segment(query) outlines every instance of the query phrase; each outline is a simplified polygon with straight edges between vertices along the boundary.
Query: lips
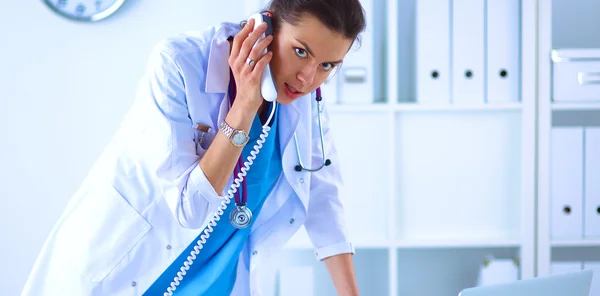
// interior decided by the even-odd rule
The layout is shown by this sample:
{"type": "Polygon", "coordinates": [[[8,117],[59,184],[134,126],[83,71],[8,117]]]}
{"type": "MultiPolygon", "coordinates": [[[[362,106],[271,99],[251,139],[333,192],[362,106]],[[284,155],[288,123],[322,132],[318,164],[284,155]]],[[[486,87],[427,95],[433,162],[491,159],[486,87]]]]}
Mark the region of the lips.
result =
{"type": "Polygon", "coordinates": [[[300,91],[298,91],[298,89],[286,83],[286,85],[289,89],[291,92],[296,93],[300,93],[300,91]]]}
{"type": "Polygon", "coordinates": [[[285,93],[287,97],[291,99],[295,99],[301,96],[302,96],[303,93],[296,88],[286,83],[285,84],[285,93]]]}

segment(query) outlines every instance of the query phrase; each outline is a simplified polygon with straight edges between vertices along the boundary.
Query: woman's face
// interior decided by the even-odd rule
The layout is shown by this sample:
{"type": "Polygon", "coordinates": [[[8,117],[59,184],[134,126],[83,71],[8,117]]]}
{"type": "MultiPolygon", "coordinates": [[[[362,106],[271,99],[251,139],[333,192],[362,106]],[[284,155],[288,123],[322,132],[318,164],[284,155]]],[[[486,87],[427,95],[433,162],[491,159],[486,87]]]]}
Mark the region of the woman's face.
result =
{"type": "Polygon", "coordinates": [[[353,41],[327,28],[314,16],[306,14],[296,26],[283,22],[278,30],[274,31],[274,38],[270,46],[273,56],[270,65],[271,71],[275,81],[278,92],[277,101],[282,104],[289,104],[298,98],[311,92],[321,85],[342,61],[353,41]]]}

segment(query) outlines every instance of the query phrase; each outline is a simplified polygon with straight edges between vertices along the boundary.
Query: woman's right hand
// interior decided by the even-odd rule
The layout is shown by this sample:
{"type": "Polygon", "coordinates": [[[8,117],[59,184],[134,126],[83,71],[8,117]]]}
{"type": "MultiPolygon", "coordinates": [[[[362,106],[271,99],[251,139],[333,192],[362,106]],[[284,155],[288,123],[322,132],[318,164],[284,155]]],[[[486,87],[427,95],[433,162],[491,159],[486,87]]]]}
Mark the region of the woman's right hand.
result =
{"type": "Polygon", "coordinates": [[[234,37],[231,51],[228,62],[232,70],[236,85],[236,95],[235,102],[255,111],[261,106],[263,99],[260,91],[261,77],[264,69],[271,60],[273,53],[269,51],[265,55],[261,56],[261,54],[271,42],[273,37],[269,36],[263,39],[253,48],[252,48],[260,36],[265,32],[267,27],[265,23],[254,30],[255,19],[250,19],[242,30],[234,37]],[[254,61],[254,65],[248,65],[248,58],[254,61]]]}

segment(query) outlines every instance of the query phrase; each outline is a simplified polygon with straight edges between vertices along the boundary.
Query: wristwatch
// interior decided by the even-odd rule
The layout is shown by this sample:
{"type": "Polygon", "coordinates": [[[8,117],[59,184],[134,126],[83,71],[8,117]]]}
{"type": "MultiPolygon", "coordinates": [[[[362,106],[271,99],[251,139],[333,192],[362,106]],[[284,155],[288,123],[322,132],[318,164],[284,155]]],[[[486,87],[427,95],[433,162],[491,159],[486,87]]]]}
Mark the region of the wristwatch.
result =
{"type": "Polygon", "coordinates": [[[248,133],[247,132],[243,130],[239,130],[235,129],[230,126],[224,121],[222,121],[220,127],[221,130],[223,131],[225,135],[235,146],[240,147],[245,146],[249,139],[248,133]]]}

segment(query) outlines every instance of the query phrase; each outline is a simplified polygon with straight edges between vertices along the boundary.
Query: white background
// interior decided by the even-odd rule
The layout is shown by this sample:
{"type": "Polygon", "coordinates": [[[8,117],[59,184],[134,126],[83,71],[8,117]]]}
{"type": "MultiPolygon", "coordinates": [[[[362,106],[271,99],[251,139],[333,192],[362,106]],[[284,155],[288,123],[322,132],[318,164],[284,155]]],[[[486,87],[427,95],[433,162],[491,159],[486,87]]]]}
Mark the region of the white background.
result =
{"type": "Polygon", "coordinates": [[[0,134],[2,141],[0,157],[0,195],[2,199],[0,217],[0,287],[3,295],[19,295],[36,257],[53,225],[57,220],[68,200],[113,134],[132,103],[137,85],[144,70],[151,48],[161,39],[189,30],[203,29],[208,26],[224,21],[238,22],[245,18],[247,5],[244,0],[210,1],[205,0],[153,1],[129,0],[116,15],[97,24],[77,23],[61,18],[45,6],[42,1],[3,1],[0,10],[0,98],[2,105],[0,109],[0,134]]]}

